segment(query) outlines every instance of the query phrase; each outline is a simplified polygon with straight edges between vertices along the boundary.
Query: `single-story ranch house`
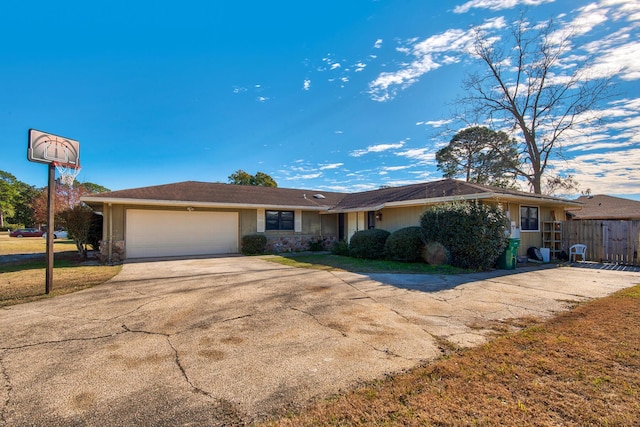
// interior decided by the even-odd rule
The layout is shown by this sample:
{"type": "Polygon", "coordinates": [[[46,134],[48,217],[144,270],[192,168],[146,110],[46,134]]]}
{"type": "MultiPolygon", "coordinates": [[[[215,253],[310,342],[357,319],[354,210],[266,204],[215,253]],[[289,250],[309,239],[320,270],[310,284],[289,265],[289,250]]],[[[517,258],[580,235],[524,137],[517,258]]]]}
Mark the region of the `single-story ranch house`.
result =
{"type": "Polygon", "coordinates": [[[452,179],[444,179],[438,181],[352,193],[344,193],[199,182],[192,181],[115,191],[85,196],[81,199],[104,217],[101,256],[111,262],[135,258],[235,253],[241,252],[241,236],[258,233],[264,234],[268,240],[268,250],[275,252],[306,250],[312,241],[321,241],[326,245],[342,239],[349,239],[356,231],[371,228],[380,228],[392,232],[401,228],[418,225],[420,216],[427,206],[457,200],[475,201],[501,206],[510,218],[512,231],[521,237],[520,253],[525,254],[529,246],[542,247],[542,221],[564,220],[566,209],[579,207],[580,203],[559,198],[470,183],[452,179]]]}

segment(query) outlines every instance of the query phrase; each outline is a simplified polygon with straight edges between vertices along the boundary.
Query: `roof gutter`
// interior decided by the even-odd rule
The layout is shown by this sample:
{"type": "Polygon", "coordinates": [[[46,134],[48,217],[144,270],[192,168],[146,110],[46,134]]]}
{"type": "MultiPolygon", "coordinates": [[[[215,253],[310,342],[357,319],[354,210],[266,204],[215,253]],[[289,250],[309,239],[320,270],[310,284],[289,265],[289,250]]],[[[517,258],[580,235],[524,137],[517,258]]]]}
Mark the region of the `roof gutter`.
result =
{"type": "Polygon", "coordinates": [[[316,211],[322,212],[331,209],[327,206],[310,206],[288,205],[276,205],[258,204],[236,203],[203,202],[199,201],[174,201],[151,199],[135,199],[113,198],[87,197],[81,197],[81,201],[90,204],[111,204],[147,206],[187,207],[202,208],[224,208],[237,209],[241,208],[254,209],[258,208],[271,209],[278,209],[316,211]]]}
{"type": "Polygon", "coordinates": [[[497,201],[521,201],[531,199],[537,202],[543,201],[549,204],[565,206],[569,205],[574,206],[582,206],[581,202],[574,202],[566,200],[552,199],[545,199],[533,196],[521,196],[499,193],[482,193],[475,194],[452,196],[433,198],[417,199],[393,202],[389,202],[375,205],[353,208],[341,209],[332,209],[327,213],[344,213],[374,210],[376,211],[385,208],[389,208],[424,205],[450,202],[457,201],[466,201],[484,199],[493,199],[497,201]]]}

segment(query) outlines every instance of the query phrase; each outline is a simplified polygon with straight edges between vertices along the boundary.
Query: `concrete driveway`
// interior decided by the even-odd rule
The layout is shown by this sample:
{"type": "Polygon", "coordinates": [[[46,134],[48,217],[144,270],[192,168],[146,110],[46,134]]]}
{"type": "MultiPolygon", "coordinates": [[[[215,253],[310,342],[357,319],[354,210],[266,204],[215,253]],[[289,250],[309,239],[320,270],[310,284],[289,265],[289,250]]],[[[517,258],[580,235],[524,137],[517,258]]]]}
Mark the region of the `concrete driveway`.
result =
{"type": "Polygon", "coordinates": [[[0,310],[0,425],[242,425],[283,409],[297,407],[314,398],[323,397],[368,380],[411,367],[442,354],[438,342],[443,338],[463,347],[484,342],[495,323],[526,316],[547,317],[579,301],[603,296],[640,282],[640,273],[597,270],[566,267],[454,276],[425,276],[363,275],[289,268],[257,258],[230,257],[188,260],[172,260],[125,264],[122,273],[105,285],[77,293],[0,310]]]}

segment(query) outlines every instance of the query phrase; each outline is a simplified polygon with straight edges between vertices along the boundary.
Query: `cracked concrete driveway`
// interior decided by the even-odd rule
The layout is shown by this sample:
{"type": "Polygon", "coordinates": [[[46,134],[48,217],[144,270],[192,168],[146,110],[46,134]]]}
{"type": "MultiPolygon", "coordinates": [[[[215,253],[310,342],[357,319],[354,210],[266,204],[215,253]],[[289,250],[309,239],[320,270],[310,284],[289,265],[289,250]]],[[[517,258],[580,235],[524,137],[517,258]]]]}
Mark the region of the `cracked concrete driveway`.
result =
{"type": "Polygon", "coordinates": [[[592,270],[567,267],[451,276],[416,276],[372,275],[295,269],[256,258],[229,257],[148,262],[123,265],[123,272],[105,285],[57,298],[5,308],[0,311],[0,424],[11,425],[240,425],[260,419],[279,410],[303,405],[311,399],[330,395],[360,382],[412,367],[441,354],[438,344],[443,338],[465,347],[484,342],[493,322],[526,316],[546,317],[586,299],[603,296],[640,282],[640,273],[592,270]]]}

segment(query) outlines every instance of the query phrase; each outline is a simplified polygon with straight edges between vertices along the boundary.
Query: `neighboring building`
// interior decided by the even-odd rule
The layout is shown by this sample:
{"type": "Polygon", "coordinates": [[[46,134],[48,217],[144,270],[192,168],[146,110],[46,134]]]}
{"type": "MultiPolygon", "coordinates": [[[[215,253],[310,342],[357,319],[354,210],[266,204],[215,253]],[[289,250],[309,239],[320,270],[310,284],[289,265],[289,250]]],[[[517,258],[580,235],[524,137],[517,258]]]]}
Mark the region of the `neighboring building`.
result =
{"type": "Polygon", "coordinates": [[[512,230],[521,236],[520,252],[524,254],[529,246],[542,247],[542,222],[564,219],[566,209],[579,207],[580,203],[559,198],[481,185],[450,179],[354,193],[346,193],[197,182],[193,181],[116,191],[86,196],[81,199],[105,217],[101,253],[104,258],[116,261],[127,258],[238,253],[242,236],[257,233],[264,233],[268,239],[268,249],[275,252],[305,250],[311,241],[320,239],[326,244],[351,237],[356,231],[371,228],[381,228],[391,232],[404,227],[418,225],[420,216],[427,206],[457,200],[477,201],[503,207],[511,221],[512,230]]]}
{"type": "Polygon", "coordinates": [[[604,195],[595,195],[591,196],[581,196],[576,201],[581,203],[583,207],[577,208],[571,208],[567,210],[567,219],[572,220],[585,220],[590,219],[613,220],[640,220],[640,201],[604,195]]]}
{"type": "Polygon", "coordinates": [[[576,243],[587,245],[587,260],[619,264],[636,265],[640,264],[640,201],[604,195],[581,196],[576,201],[584,205],[580,208],[571,208],[567,210],[567,220],[564,224],[563,241],[563,247],[567,248],[576,243]]]}

